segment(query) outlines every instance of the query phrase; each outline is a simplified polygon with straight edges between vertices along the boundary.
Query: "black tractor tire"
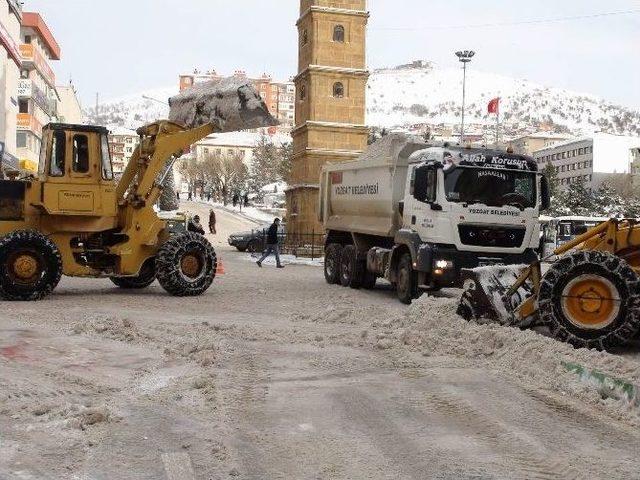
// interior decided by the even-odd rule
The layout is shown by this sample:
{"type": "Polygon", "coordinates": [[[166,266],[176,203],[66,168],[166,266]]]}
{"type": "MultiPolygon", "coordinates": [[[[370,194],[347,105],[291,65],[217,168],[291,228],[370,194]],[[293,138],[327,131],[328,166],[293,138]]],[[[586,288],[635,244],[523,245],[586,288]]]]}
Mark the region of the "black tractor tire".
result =
{"type": "Polygon", "coordinates": [[[410,254],[407,253],[402,255],[398,264],[397,275],[396,290],[398,298],[403,304],[410,305],[414,299],[417,298],[417,286],[418,282],[417,273],[413,271],[412,258],[410,254]]]}
{"type": "Polygon", "coordinates": [[[155,258],[151,258],[143,263],[139,275],[134,277],[110,277],[110,280],[118,287],[124,289],[135,290],[144,289],[150,286],[156,280],[156,275],[155,258]]]}
{"type": "Polygon", "coordinates": [[[325,251],[324,270],[324,275],[325,279],[328,284],[340,284],[340,261],[343,248],[341,244],[333,243],[328,245],[325,251]]]}
{"type": "Polygon", "coordinates": [[[619,257],[605,252],[591,251],[582,251],[564,257],[553,264],[542,279],[538,301],[540,320],[550,329],[552,336],[573,346],[606,350],[626,343],[634,338],[640,330],[640,279],[628,263],[619,257]]]}
{"type": "Polygon", "coordinates": [[[190,232],[171,237],[160,249],[156,258],[156,277],[163,288],[171,295],[182,297],[201,295],[210,287],[216,275],[217,263],[217,258],[214,248],[204,236],[190,232]]]}
{"type": "Polygon", "coordinates": [[[28,230],[14,231],[0,239],[0,299],[11,301],[33,301],[42,299],[50,294],[57,286],[62,275],[63,268],[62,257],[56,245],[47,237],[36,231],[28,230]]]}
{"type": "Polygon", "coordinates": [[[340,282],[343,287],[349,287],[354,289],[358,289],[361,287],[364,273],[360,267],[357,256],[357,251],[355,245],[348,245],[343,248],[340,258],[340,282]]]}

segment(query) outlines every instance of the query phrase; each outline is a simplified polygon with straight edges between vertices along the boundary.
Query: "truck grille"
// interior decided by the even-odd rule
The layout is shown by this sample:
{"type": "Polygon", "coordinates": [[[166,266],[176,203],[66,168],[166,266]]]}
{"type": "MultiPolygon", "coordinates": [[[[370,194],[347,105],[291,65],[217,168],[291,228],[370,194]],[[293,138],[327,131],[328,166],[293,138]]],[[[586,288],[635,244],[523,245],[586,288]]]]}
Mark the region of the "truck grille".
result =
{"type": "Polygon", "coordinates": [[[516,248],[522,246],[526,232],[525,228],[502,227],[463,225],[459,225],[458,229],[462,244],[472,246],[500,247],[505,248],[516,248]]]}

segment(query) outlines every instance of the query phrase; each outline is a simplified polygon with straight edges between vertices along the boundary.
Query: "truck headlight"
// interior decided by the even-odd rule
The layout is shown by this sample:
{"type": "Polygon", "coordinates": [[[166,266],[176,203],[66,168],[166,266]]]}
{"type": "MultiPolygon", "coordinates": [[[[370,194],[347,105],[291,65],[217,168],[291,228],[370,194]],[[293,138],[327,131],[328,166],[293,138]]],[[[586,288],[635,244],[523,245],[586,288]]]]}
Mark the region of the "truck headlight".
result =
{"type": "Polygon", "coordinates": [[[448,260],[437,260],[435,263],[436,268],[442,270],[449,269],[453,268],[453,262],[448,260]]]}

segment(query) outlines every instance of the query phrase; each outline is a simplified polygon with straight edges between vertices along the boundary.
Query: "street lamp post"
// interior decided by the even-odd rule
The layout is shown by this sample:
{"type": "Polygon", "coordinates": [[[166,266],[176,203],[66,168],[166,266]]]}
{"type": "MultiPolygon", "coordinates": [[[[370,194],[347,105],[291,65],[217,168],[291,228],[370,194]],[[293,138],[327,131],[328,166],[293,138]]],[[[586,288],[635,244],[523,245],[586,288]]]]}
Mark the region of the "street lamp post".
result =
{"type": "Polygon", "coordinates": [[[463,51],[459,51],[455,53],[459,60],[463,65],[463,88],[462,111],[461,117],[462,115],[460,138],[460,144],[464,146],[464,125],[465,113],[466,91],[466,68],[468,63],[470,63],[476,52],[468,50],[463,51]]]}

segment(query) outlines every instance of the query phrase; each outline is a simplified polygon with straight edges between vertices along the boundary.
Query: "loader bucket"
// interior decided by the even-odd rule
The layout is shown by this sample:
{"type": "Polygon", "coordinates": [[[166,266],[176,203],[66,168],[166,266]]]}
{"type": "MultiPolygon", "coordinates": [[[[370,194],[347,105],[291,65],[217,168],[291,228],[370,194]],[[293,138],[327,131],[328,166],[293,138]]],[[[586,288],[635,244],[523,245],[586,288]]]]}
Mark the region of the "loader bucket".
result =
{"type": "Polygon", "coordinates": [[[514,284],[526,266],[491,266],[472,269],[463,269],[461,273],[464,289],[457,312],[461,316],[467,320],[473,320],[478,321],[487,320],[507,325],[515,325],[517,321],[514,311],[523,301],[531,295],[531,289],[526,285],[520,288],[512,297],[508,298],[507,293],[514,284]]]}
{"type": "Polygon", "coordinates": [[[198,84],[169,99],[170,110],[169,120],[190,129],[199,127],[208,123],[216,125],[216,131],[220,133],[274,126],[278,125],[278,121],[270,114],[267,106],[254,86],[246,78],[236,77],[230,77],[219,80],[198,84]]]}

